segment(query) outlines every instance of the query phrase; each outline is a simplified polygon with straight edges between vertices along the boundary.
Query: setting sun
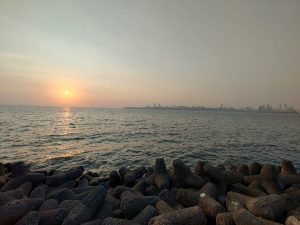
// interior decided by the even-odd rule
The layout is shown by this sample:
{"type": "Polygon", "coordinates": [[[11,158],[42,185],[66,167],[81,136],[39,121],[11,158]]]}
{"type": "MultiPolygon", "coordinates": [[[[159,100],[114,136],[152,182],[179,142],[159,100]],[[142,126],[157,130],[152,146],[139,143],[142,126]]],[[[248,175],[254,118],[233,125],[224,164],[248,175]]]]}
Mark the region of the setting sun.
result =
{"type": "Polygon", "coordinates": [[[66,90],[65,93],[64,91],[65,96],[69,96],[70,94],[70,92],[66,90]]]}

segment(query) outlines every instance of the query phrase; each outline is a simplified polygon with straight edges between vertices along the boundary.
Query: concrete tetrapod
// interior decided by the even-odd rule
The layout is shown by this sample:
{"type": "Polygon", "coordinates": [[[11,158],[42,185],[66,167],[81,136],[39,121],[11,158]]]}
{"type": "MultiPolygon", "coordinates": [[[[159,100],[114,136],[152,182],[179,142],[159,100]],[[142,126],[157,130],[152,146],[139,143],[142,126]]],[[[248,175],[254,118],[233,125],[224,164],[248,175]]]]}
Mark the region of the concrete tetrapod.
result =
{"type": "Polygon", "coordinates": [[[103,204],[106,194],[107,190],[104,187],[100,185],[94,190],[84,199],[77,203],[72,209],[64,220],[63,225],[78,225],[82,223],[86,222],[92,219],[94,215],[101,206],[103,204]]]}
{"type": "Polygon", "coordinates": [[[136,223],[140,225],[147,225],[150,219],[154,217],[157,213],[155,208],[153,206],[149,205],[145,207],[137,216],[132,219],[132,222],[136,223]]]}
{"type": "Polygon", "coordinates": [[[293,163],[291,161],[287,160],[282,160],[281,163],[281,170],[280,175],[296,175],[297,173],[297,171],[293,165],[293,163]]]}
{"type": "Polygon", "coordinates": [[[226,213],[221,213],[217,215],[216,220],[216,225],[235,225],[233,218],[233,214],[230,212],[224,212],[226,213]]]}
{"type": "Polygon", "coordinates": [[[108,217],[103,221],[102,225],[140,225],[129,220],[117,218],[108,217]]]}
{"type": "Polygon", "coordinates": [[[201,188],[204,184],[204,180],[192,172],[189,167],[188,167],[180,160],[178,159],[173,161],[174,170],[174,174],[175,180],[178,180],[179,184],[183,187],[188,187],[201,188]]]}
{"type": "Polygon", "coordinates": [[[139,212],[147,206],[150,205],[154,206],[159,199],[157,196],[138,196],[134,195],[131,193],[126,191],[126,192],[123,193],[121,197],[120,209],[122,210],[125,215],[125,217],[129,219],[133,219],[139,212]]]}
{"type": "Polygon", "coordinates": [[[206,225],[207,221],[202,211],[198,206],[193,206],[195,207],[183,208],[185,209],[180,209],[159,215],[159,216],[154,217],[150,220],[148,224],[151,225],[206,225]]]}
{"type": "Polygon", "coordinates": [[[163,158],[157,158],[156,161],[154,171],[154,182],[158,188],[159,190],[168,189],[169,189],[170,180],[170,176],[168,174],[165,163],[163,158]]]}
{"type": "Polygon", "coordinates": [[[283,216],[286,211],[286,202],[284,198],[279,195],[273,194],[272,195],[268,195],[260,197],[253,198],[247,201],[246,204],[247,209],[254,215],[258,217],[260,217],[274,221],[278,220],[281,216],[283,216]]]}
{"type": "Polygon", "coordinates": [[[39,213],[36,211],[32,211],[30,212],[29,212],[19,220],[14,224],[16,225],[39,225],[40,217],[39,213]]]}
{"type": "Polygon", "coordinates": [[[233,218],[236,225],[264,225],[264,223],[258,219],[258,218],[253,215],[248,211],[245,209],[240,209],[238,210],[233,212],[233,218]]]}
{"type": "Polygon", "coordinates": [[[49,176],[46,177],[46,181],[45,183],[50,186],[58,186],[63,184],[71,180],[75,180],[81,176],[84,171],[83,168],[77,168],[79,169],[74,169],[69,171],[60,173],[60,174],[49,176]]]}
{"type": "Polygon", "coordinates": [[[60,208],[61,209],[44,210],[40,211],[40,221],[39,225],[61,225],[68,213],[68,210],[60,208]]]}
{"type": "Polygon", "coordinates": [[[216,216],[220,213],[222,213],[226,212],[225,208],[218,202],[214,199],[209,196],[207,196],[203,193],[204,194],[200,194],[199,205],[199,206],[202,210],[205,216],[207,217],[215,220],[216,216]]]}
{"type": "Polygon", "coordinates": [[[180,203],[186,207],[197,206],[200,198],[200,193],[195,191],[188,190],[183,188],[178,188],[176,191],[176,200],[180,203]]]}

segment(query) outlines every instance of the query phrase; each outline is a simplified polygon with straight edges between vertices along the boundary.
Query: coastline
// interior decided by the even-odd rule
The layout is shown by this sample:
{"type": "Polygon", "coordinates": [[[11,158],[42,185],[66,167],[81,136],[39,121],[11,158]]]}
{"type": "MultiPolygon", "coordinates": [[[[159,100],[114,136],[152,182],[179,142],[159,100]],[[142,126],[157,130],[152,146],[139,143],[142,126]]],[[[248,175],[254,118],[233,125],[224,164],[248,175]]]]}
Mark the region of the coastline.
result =
{"type": "Polygon", "coordinates": [[[31,171],[29,166],[22,162],[0,164],[0,220],[3,225],[18,224],[43,225],[60,224],[109,225],[138,224],[142,225],[177,224],[195,225],[216,224],[282,224],[291,225],[298,224],[300,220],[300,174],[294,167],[292,161],[282,160],[281,165],[261,164],[253,162],[248,165],[242,164],[232,166],[227,170],[224,165],[214,166],[208,162],[198,161],[193,169],[180,160],[174,160],[172,165],[166,165],[163,157],[153,160],[154,165],[150,167],[141,167],[130,169],[123,167],[118,170],[111,171],[107,176],[101,176],[94,172],[86,171],[81,167],[66,171],[51,170],[47,171],[31,171]]]}

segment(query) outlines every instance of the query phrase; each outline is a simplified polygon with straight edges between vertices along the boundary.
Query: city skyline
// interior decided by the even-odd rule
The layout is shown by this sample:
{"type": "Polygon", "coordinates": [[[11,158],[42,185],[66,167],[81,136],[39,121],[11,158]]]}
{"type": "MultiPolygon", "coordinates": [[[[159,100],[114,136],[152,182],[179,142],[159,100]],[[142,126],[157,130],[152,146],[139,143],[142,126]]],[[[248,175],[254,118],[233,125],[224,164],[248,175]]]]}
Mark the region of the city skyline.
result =
{"type": "Polygon", "coordinates": [[[153,1],[99,1],[89,0],[84,2],[67,0],[57,3],[50,1],[27,1],[5,0],[0,3],[0,104],[11,105],[42,105],[63,106],[108,107],[140,106],[159,101],[165,105],[203,105],[214,107],[223,104],[235,107],[256,106],[262,104],[278,105],[284,103],[292,105],[300,112],[300,66],[299,62],[300,54],[300,1],[290,0],[243,1],[231,0],[225,2],[220,0],[206,1],[188,1],[184,2],[177,0],[169,2],[153,1]]]}
{"type": "Polygon", "coordinates": [[[153,103],[153,105],[139,106],[141,107],[127,106],[123,108],[128,109],[166,109],[170,110],[174,109],[189,110],[207,110],[226,111],[247,112],[254,112],[285,113],[300,113],[294,107],[294,106],[286,104],[279,104],[278,106],[274,106],[269,104],[265,104],[256,106],[247,106],[241,107],[227,106],[222,104],[219,106],[212,107],[208,107],[203,105],[193,105],[195,106],[179,105],[174,104],[172,105],[162,105],[159,103],[153,103]]]}

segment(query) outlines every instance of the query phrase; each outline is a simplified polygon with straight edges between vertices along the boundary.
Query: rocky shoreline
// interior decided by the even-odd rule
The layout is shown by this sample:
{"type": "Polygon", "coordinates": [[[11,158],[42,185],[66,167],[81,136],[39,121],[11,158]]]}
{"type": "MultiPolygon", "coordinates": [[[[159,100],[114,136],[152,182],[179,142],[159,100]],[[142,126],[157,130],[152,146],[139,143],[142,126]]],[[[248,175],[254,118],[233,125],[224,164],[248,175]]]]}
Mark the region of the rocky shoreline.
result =
{"type": "Polygon", "coordinates": [[[253,161],[249,166],[244,164],[233,166],[226,170],[223,165],[213,166],[208,162],[198,161],[193,171],[180,160],[174,160],[171,168],[167,169],[163,157],[155,160],[155,165],[149,168],[141,167],[132,170],[122,167],[117,171],[113,171],[106,177],[100,177],[97,173],[86,171],[81,167],[66,171],[53,170],[49,171],[31,171],[29,166],[22,162],[0,164],[0,225],[130,225],[203,225],[207,224],[228,225],[274,225],[278,224],[293,225],[300,225],[300,175],[294,167],[291,161],[283,160],[279,166],[268,164],[262,165],[253,161]]]}

